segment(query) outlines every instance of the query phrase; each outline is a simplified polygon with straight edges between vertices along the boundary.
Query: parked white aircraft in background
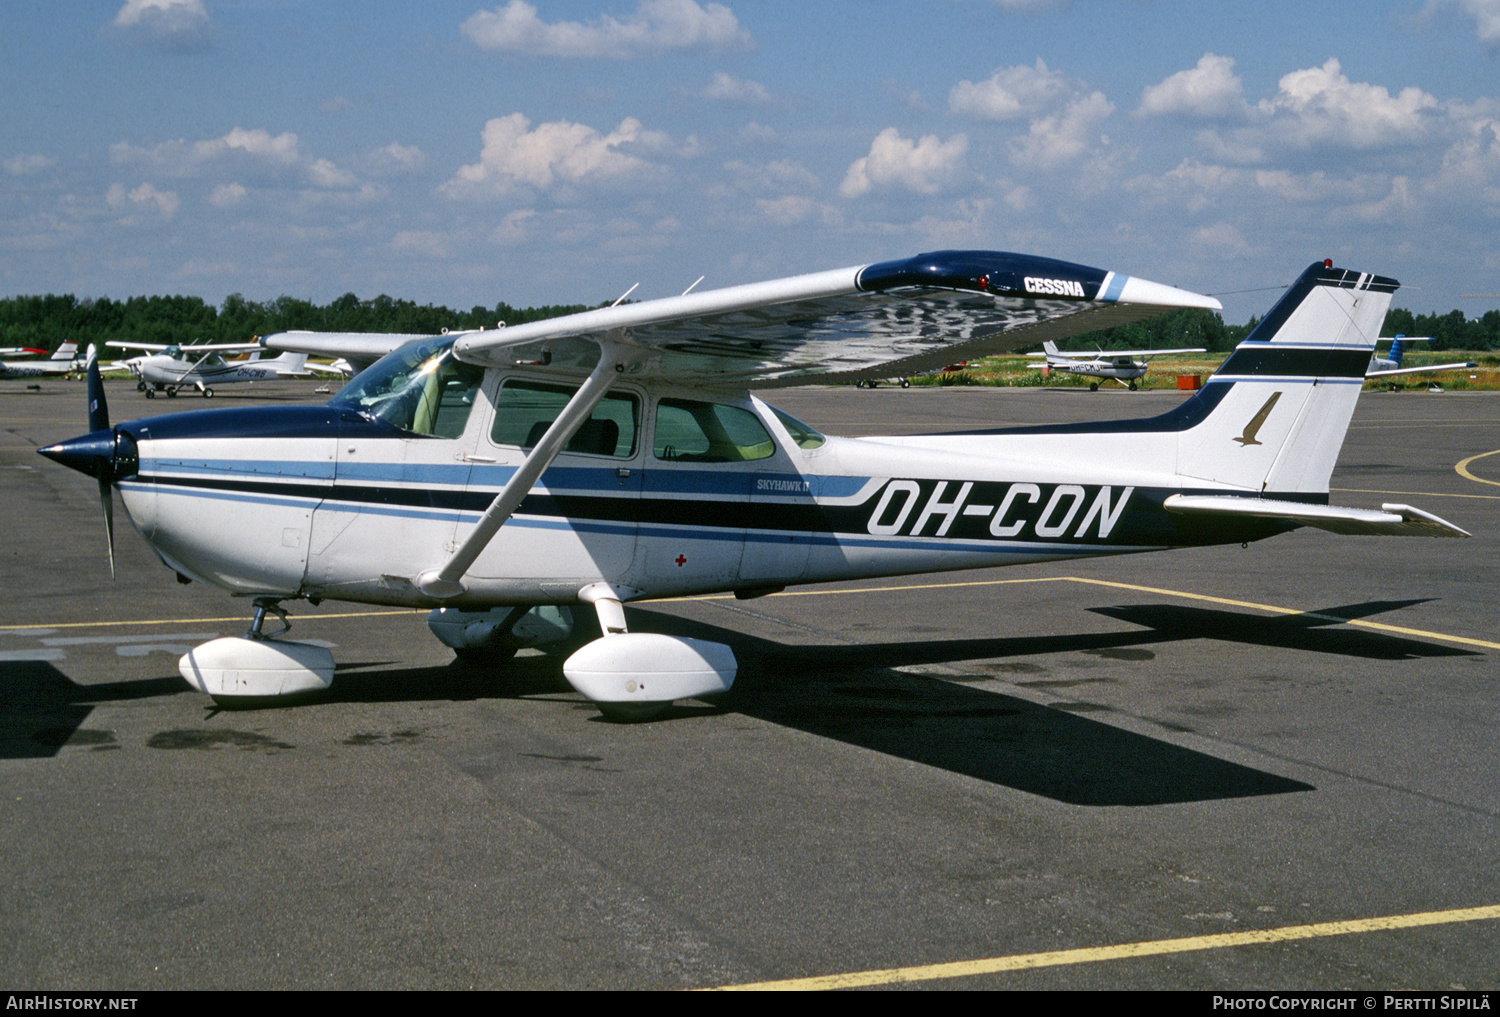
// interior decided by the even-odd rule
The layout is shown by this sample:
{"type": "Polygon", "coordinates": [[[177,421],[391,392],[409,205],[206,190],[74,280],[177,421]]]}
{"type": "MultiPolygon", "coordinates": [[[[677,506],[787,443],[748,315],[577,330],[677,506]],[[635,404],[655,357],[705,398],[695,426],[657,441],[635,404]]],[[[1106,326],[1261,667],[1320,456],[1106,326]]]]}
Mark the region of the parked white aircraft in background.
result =
{"type": "Polygon", "coordinates": [[[89,370],[89,433],[39,451],[97,479],[109,527],[116,487],[136,528],[177,576],[255,599],[250,632],[201,644],[180,659],[182,676],[223,704],[326,689],[335,669],[324,645],[265,635],[262,622],[287,599],[328,599],[430,608],[429,625],[440,640],[469,656],[566,639],[575,606],[592,605],[603,633],[564,662],[565,678],[609,716],[640,719],[675,701],[728,690],[738,666],[728,645],[627,630],[626,601],[727,592],[747,598],[805,584],[1259,540],[1305,525],[1351,534],[1467,536],[1452,524],[1400,503],[1367,510],[1328,505],[1329,483],[1396,281],[1313,264],[1198,393],[1155,418],[848,440],[828,437],[752,396],[748,390],[906,374],[1122,324],[1178,307],[1219,308],[1214,299],[1113,272],[1043,258],[984,251],[948,252],[624,305],[499,329],[411,340],[356,377],[329,403],[179,413],[111,426],[96,365],[89,370]]]}
{"type": "Polygon", "coordinates": [[[306,354],[291,353],[262,360],[260,343],[204,344],[188,346],[111,341],[108,346],[152,351],[145,355],[118,362],[118,366],[128,368],[140,378],[138,387],[150,399],[163,389],[169,397],[175,397],[181,388],[196,388],[205,398],[214,396],[213,385],[261,381],[283,376],[305,376],[310,373],[306,366],[306,354]],[[229,351],[251,352],[249,360],[225,361],[220,353],[229,351]]]}
{"type": "Polygon", "coordinates": [[[56,351],[46,360],[25,360],[0,362],[0,379],[34,378],[49,376],[65,376],[79,372],[83,368],[78,359],[76,342],[66,341],[59,345],[56,351]]]}
{"type": "MultiPolygon", "coordinates": [[[[332,369],[348,375],[357,374],[403,344],[412,340],[432,338],[429,334],[390,333],[319,332],[304,330],[295,330],[263,336],[258,342],[267,349],[333,358],[332,369]]],[[[445,329],[441,334],[456,337],[475,331],[449,331],[445,329]]]]}
{"type": "MultiPolygon", "coordinates": [[[[1030,357],[1045,357],[1048,369],[1101,379],[1114,380],[1134,391],[1138,388],[1136,381],[1147,373],[1149,361],[1134,359],[1138,357],[1148,358],[1161,355],[1205,352],[1204,348],[1190,348],[1128,351],[1060,352],[1052,341],[1043,342],[1044,352],[1030,353],[1030,357]]],[[[1097,391],[1100,385],[1097,381],[1090,384],[1090,391],[1097,391]]]]}
{"type": "MultiPolygon", "coordinates": [[[[1373,355],[1366,373],[1366,379],[1471,368],[1478,367],[1476,362],[1454,362],[1445,364],[1411,367],[1403,367],[1404,344],[1409,343],[1430,341],[1432,337],[1412,337],[1398,335],[1392,338],[1388,357],[1382,358],[1377,353],[1373,355]]],[[[1396,389],[1393,383],[1390,388],[1396,389]]]]}

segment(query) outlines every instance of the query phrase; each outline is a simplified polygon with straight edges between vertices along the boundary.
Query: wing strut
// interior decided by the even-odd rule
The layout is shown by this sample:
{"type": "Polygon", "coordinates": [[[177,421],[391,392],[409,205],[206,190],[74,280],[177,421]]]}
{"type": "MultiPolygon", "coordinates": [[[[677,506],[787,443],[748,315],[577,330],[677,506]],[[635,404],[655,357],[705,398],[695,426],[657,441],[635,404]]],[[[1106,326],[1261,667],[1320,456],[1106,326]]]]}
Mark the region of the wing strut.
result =
{"type": "Polygon", "coordinates": [[[416,577],[415,584],[422,593],[440,599],[456,597],[466,590],[461,580],[476,559],[510,517],[545,470],[589,417],[624,364],[623,350],[612,343],[600,343],[600,362],[553,422],[516,472],[499,492],[462,545],[442,568],[425,571],[416,577]]]}

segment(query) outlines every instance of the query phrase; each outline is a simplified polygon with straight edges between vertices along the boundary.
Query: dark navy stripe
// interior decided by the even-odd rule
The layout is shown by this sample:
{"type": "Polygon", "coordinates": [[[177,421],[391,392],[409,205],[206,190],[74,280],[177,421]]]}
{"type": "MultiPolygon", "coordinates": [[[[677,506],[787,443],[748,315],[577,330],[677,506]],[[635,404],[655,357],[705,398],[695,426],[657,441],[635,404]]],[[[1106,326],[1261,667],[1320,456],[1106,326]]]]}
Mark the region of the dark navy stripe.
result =
{"type": "Polygon", "coordinates": [[[242,407],[181,412],[140,419],[118,427],[138,440],[210,439],[225,438],[287,438],[420,437],[400,430],[378,419],[345,409],[324,405],[284,405],[268,407],[242,407]]]}
{"type": "Polygon", "coordinates": [[[1371,354],[1369,350],[1353,349],[1306,349],[1240,345],[1215,373],[1222,376],[1271,376],[1301,378],[1363,378],[1368,368],[1371,354]]]}

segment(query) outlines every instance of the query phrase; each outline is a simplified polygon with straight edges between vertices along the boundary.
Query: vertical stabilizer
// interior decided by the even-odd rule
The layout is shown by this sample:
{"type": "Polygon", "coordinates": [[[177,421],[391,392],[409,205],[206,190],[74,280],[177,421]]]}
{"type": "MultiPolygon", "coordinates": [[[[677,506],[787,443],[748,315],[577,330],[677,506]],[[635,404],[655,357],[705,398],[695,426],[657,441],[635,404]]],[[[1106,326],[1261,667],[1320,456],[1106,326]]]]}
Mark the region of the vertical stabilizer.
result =
{"type": "Polygon", "coordinates": [[[1202,421],[1179,435],[1179,471],[1184,478],[1276,495],[1327,495],[1328,481],[1342,445],[1390,301],[1399,284],[1393,279],[1340,269],[1321,263],[1310,266],[1209,380],[1198,397],[1213,407],[1202,421]]]}

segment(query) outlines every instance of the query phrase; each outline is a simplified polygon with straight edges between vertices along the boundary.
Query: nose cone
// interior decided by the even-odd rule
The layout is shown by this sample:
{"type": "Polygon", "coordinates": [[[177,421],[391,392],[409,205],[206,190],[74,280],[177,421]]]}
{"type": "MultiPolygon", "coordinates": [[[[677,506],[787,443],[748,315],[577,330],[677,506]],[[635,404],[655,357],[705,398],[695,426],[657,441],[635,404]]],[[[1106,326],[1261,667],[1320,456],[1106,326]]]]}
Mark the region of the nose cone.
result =
{"type": "Polygon", "coordinates": [[[63,465],[93,477],[105,479],[111,481],[115,480],[116,435],[113,429],[106,428],[56,444],[38,449],[39,453],[63,465]]]}

